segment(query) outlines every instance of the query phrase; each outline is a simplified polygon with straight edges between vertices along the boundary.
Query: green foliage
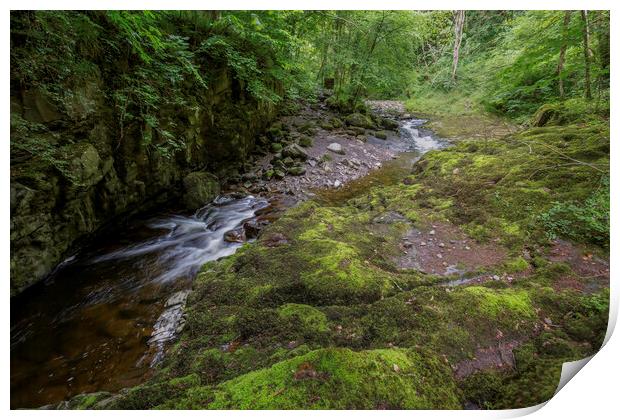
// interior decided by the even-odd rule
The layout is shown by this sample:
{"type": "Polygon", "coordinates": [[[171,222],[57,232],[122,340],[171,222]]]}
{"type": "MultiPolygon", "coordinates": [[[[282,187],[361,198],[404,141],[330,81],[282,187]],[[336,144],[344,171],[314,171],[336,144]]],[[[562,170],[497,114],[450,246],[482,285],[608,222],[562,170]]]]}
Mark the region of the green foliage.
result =
{"type": "MultiPolygon", "coordinates": [[[[583,55],[583,35],[584,25],[579,13],[572,10],[568,27],[564,28],[565,11],[467,11],[456,81],[451,78],[453,36],[453,23],[449,12],[430,12],[423,15],[427,23],[418,27],[420,46],[416,52],[416,67],[417,77],[410,85],[412,108],[421,112],[428,101],[431,108],[426,112],[437,113],[432,104],[434,95],[439,97],[453,91],[457,104],[468,101],[474,105],[465,107],[467,112],[482,105],[487,110],[505,115],[520,121],[525,121],[544,103],[584,97],[584,81],[585,67],[583,55]],[[562,44],[566,46],[562,72],[557,71],[562,44]],[[560,77],[563,83],[564,97],[560,95],[559,84],[560,77]]],[[[590,49],[594,57],[591,70],[593,86],[596,90],[593,101],[589,101],[587,107],[590,111],[603,116],[608,115],[609,99],[609,57],[608,53],[609,33],[609,13],[605,11],[595,11],[591,14],[590,39],[590,49]]],[[[455,108],[452,100],[437,107],[442,112],[462,112],[462,106],[455,108]]]]}
{"type": "MultiPolygon", "coordinates": [[[[103,99],[111,102],[114,106],[119,145],[137,133],[143,146],[163,158],[172,159],[176,152],[186,149],[184,133],[177,129],[176,109],[206,107],[205,98],[212,97],[220,76],[228,70],[235,86],[235,95],[260,103],[278,104],[284,97],[296,98],[309,92],[307,71],[292,59],[301,45],[291,26],[301,12],[215,12],[128,11],[87,12],[38,11],[34,12],[15,12],[11,14],[11,77],[12,89],[36,90],[50,100],[53,106],[62,113],[69,113],[84,84],[95,81],[106,89],[103,99]]],[[[49,155],[58,145],[50,143],[42,146],[49,155]]],[[[32,144],[21,147],[34,150],[32,144]]]]}
{"type": "Polygon", "coordinates": [[[610,194],[609,179],[605,176],[596,190],[582,203],[573,201],[565,202],[555,202],[551,208],[539,217],[545,227],[547,235],[551,239],[561,236],[573,239],[580,242],[586,241],[595,243],[607,248],[609,247],[610,227],[610,194]]]}

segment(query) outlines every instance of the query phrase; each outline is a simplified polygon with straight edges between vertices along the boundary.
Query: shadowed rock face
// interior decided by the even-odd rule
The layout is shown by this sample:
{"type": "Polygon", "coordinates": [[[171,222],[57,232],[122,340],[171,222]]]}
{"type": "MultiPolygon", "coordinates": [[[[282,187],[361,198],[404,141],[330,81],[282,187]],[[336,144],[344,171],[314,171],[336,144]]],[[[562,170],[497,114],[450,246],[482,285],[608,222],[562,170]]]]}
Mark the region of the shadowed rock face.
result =
{"type": "MultiPolygon", "coordinates": [[[[118,111],[105,100],[107,82],[101,75],[105,69],[99,69],[73,89],[77,96],[71,102],[58,104],[36,89],[11,91],[11,126],[35,126],[39,131],[12,129],[12,143],[40,142],[52,145],[54,159],[46,159],[40,155],[33,155],[11,148],[11,296],[16,294],[46,276],[78,247],[78,242],[115,218],[144,210],[184,194],[184,204],[196,209],[213,198],[219,190],[219,182],[224,182],[236,166],[241,166],[254,146],[254,139],[269,123],[276,111],[273,107],[261,105],[250,99],[240,102],[234,98],[231,79],[225,70],[215,82],[217,87],[211,97],[198,99],[187,94],[186,102],[196,105],[173,110],[161,109],[158,118],[174,123],[171,135],[186,145],[172,156],[165,157],[153,151],[144,140],[145,132],[137,125],[120,128],[118,111]],[[203,167],[213,173],[201,172],[188,175],[195,167],[203,167]]],[[[157,134],[149,133],[153,138],[157,141],[157,134]]]]}

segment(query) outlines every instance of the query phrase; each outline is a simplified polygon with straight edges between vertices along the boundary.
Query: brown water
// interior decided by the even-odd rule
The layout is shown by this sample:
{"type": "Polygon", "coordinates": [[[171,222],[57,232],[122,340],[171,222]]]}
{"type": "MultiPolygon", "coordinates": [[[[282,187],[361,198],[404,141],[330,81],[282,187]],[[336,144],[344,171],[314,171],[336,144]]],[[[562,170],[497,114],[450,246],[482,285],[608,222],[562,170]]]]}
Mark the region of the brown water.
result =
{"type": "Polygon", "coordinates": [[[62,264],[50,278],[11,300],[11,408],[36,407],[63,400],[80,393],[108,390],[113,391],[142,382],[151,372],[150,366],[157,348],[148,344],[155,322],[163,311],[166,300],[177,291],[190,288],[197,271],[204,263],[233,253],[242,244],[223,241],[224,233],[252,219],[273,219],[286,205],[274,197],[270,200],[248,196],[226,200],[208,206],[193,215],[157,215],[144,221],[134,220],[125,231],[115,233],[114,237],[102,237],[72,260],[62,264]]]}
{"type": "MultiPolygon", "coordinates": [[[[114,391],[143,382],[152,372],[151,365],[159,349],[149,344],[155,322],[164,310],[166,300],[176,292],[189,289],[197,271],[205,262],[233,254],[241,244],[223,241],[224,233],[252,219],[272,221],[295,201],[289,197],[258,198],[229,196],[207,206],[194,215],[158,214],[145,220],[137,219],[107,237],[100,237],[71,260],[64,263],[47,279],[11,300],[11,408],[38,407],[68,399],[77,394],[104,390],[114,391]]],[[[401,128],[401,141],[384,147],[397,147],[400,155],[365,177],[351,182],[342,188],[315,191],[318,200],[331,205],[338,205],[376,186],[396,183],[409,173],[414,162],[426,151],[441,147],[446,144],[418,128],[423,121],[409,119],[401,128]]]]}

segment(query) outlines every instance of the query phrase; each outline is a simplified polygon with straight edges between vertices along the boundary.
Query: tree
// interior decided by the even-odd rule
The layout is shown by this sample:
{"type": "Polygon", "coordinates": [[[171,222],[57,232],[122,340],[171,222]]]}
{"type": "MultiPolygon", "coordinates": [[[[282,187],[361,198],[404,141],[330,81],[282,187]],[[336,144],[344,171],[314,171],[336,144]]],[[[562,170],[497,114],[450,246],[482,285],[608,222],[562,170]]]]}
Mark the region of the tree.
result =
{"type": "Polygon", "coordinates": [[[452,77],[452,81],[455,82],[456,80],[456,74],[458,65],[459,57],[459,51],[462,39],[463,29],[465,18],[465,10],[458,10],[455,14],[455,19],[454,30],[455,34],[454,43],[453,56],[452,77]]]}
{"type": "Polygon", "coordinates": [[[583,24],[583,48],[584,54],[585,76],[585,96],[588,100],[592,99],[591,88],[591,60],[592,52],[590,48],[590,30],[587,10],[581,10],[581,16],[583,24]]]}
{"type": "Polygon", "coordinates": [[[564,15],[564,19],[562,29],[562,44],[560,50],[560,54],[557,68],[556,72],[558,77],[559,91],[560,98],[564,98],[564,79],[563,70],[568,39],[568,28],[570,21],[572,12],[567,10],[564,15]]]}

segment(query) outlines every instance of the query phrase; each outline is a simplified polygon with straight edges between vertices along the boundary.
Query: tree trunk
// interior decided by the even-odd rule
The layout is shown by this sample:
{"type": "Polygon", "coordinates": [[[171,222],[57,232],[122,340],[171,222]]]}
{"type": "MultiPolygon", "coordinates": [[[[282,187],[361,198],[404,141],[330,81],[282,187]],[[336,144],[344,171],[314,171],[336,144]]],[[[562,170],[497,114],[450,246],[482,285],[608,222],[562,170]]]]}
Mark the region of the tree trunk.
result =
{"type": "Polygon", "coordinates": [[[601,71],[600,72],[598,83],[599,89],[599,97],[602,91],[608,85],[609,81],[610,50],[610,30],[609,11],[600,11],[598,18],[598,28],[597,32],[598,36],[598,47],[599,45],[598,53],[601,71]]]}
{"type": "Polygon", "coordinates": [[[586,10],[581,10],[581,16],[583,23],[583,43],[585,71],[585,96],[588,100],[592,99],[591,88],[591,79],[590,72],[591,62],[590,37],[590,31],[588,18],[588,14],[586,10]]]}
{"type": "Polygon", "coordinates": [[[461,43],[464,23],[465,19],[465,10],[457,10],[455,16],[455,27],[454,25],[455,36],[453,54],[452,82],[456,82],[456,74],[458,65],[459,57],[459,51],[461,43]]]}
{"type": "Polygon", "coordinates": [[[557,73],[559,88],[559,92],[560,98],[564,98],[563,72],[565,57],[567,46],[568,30],[568,26],[570,22],[571,16],[571,11],[565,11],[565,12],[562,30],[562,44],[560,50],[560,54],[556,73],[557,73]]]}

